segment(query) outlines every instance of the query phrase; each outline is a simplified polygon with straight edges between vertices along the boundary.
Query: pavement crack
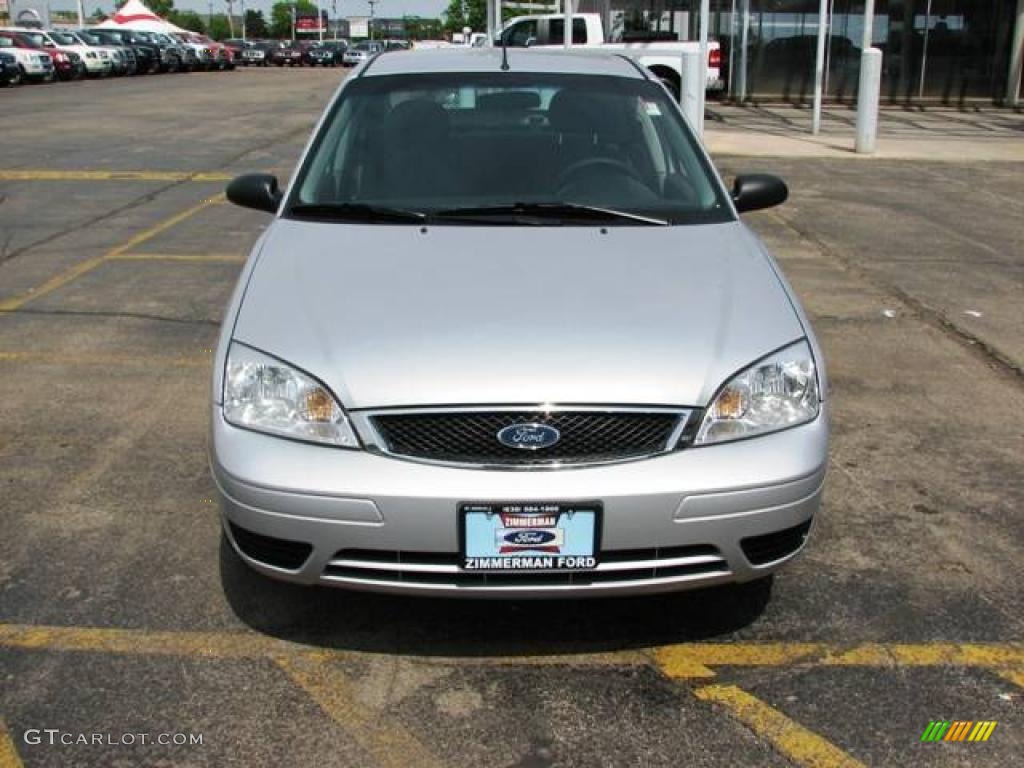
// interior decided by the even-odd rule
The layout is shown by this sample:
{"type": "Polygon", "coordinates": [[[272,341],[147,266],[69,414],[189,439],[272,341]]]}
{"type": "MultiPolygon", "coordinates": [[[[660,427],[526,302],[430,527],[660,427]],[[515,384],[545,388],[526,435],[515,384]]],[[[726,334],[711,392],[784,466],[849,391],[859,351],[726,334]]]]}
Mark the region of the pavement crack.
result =
{"type": "Polygon", "coordinates": [[[123,311],[94,311],[55,309],[42,309],[21,307],[17,309],[0,311],[0,315],[5,314],[18,314],[52,316],[70,316],[116,318],[135,319],[189,325],[202,325],[217,328],[221,326],[221,321],[217,319],[201,318],[192,319],[123,311]]]}
{"type": "Polygon", "coordinates": [[[936,330],[965,349],[969,350],[991,368],[1007,375],[1018,383],[1024,385],[1024,368],[996,347],[958,325],[944,313],[928,305],[895,284],[881,278],[849,257],[816,234],[784,216],[775,210],[773,214],[779,222],[804,240],[813,244],[823,255],[837,263],[847,272],[898,301],[915,317],[936,330]]]}

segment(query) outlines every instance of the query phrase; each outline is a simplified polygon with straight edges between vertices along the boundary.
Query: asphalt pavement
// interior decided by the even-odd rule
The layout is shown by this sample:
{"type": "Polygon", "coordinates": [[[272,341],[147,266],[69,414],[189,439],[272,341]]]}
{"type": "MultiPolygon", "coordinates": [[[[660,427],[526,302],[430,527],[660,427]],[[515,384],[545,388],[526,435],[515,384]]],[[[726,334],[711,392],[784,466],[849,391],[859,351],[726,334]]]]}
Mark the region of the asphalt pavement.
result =
{"type": "MultiPolygon", "coordinates": [[[[807,551],[768,583],[630,600],[483,602],[383,597],[278,584],[249,572],[222,543],[206,451],[211,355],[228,295],[266,216],[225,204],[223,186],[236,173],[267,170],[286,178],[343,71],[300,69],[162,76],[26,87],[1,93],[0,154],[0,766],[135,765],[546,766],[1007,766],[1024,754],[1024,168],[1014,157],[977,159],[952,138],[929,156],[862,158],[839,152],[788,152],[772,128],[759,139],[779,150],[719,152],[713,120],[708,141],[724,174],[763,170],[785,176],[792,194],[786,205],[747,217],[778,257],[822,338],[832,379],[833,441],[824,508],[807,551]],[[987,741],[921,741],[932,721],[996,723],[987,741]]],[[[829,135],[845,140],[843,125],[829,121],[829,135]]]]}

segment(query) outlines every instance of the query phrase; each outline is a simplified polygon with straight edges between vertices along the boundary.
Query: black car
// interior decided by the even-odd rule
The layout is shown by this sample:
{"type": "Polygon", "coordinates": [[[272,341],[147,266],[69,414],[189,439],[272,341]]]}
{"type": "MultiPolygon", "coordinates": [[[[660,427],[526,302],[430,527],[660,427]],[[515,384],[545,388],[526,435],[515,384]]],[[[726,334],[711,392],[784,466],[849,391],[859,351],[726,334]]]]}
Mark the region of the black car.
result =
{"type": "Polygon", "coordinates": [[[161,65],[160,48],[154,43],[144,39],[136,32],[132,30],[120,30],[91,28],[87,31],[89,35],[98,39],[102,45],[121,46],[128,48],[134,53],[136,61],[136,74],[142,74],[160,71],[161,65]]]}
{"type": "Polygon", "coordinates": [[[21,72],[15,56],[11,54],[0,52],[0,86],[11,85],[17,85],[21,83],[21,72]]]}
{"type": "Polygon", "coordinates": [[[241,58],[238,63],[244,66],[269,66],[270,60],[270,55],[273,47],[272,43],[261,41],[250,42],[242,52],[241,58]]]}
{"type": "Polygon", "coordinates": [[[344,41],[326,41],[321,44],[310,48],[305,51],[303,58],[303,63],[309,66],[317,66],[332,67],[342,65],[342,57],[344,52],[348,46],[344,41]]]}

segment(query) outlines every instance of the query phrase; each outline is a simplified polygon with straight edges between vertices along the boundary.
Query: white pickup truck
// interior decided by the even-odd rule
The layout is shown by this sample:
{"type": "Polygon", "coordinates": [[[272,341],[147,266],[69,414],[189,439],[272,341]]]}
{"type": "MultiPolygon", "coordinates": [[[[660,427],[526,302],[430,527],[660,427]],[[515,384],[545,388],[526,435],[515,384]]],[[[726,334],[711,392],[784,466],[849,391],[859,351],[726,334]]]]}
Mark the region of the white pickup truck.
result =
{"type": "MultiPolygon", "coordinates": [[[[693,41],[664,41],[608,43],[606,39],[600,14],[584,13],[572,15],[572,44],[576,47],[625,52],[663,81],[672,93],[678,98],[680,91],[683,52],[698,49],[700,43],[693,41]]],[[[495,45],[505,44],[510,47],[562,47],[564,43],[564,14],[547,14],[522,16],[512,19],[501,31],[495,45]]],[[[722,89],[720,44],[716,41],[708,41],[707,90],[722,89]]]]}

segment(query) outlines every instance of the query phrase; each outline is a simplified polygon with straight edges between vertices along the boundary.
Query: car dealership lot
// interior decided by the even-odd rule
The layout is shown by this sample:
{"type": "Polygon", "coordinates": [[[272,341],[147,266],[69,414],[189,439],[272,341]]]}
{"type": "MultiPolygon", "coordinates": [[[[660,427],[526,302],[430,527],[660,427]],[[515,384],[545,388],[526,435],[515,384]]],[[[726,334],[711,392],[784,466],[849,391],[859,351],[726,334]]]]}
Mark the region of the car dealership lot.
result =
{"type": "Polygon", "coordinates": [[[1024,246],[1019,163],[716,157],[725,171],[776,171],[791,183],[790,203],[749,218],[771,245],[809,311],[825,347],[832,381],[833,441],[825,507],[808,551],[769,584],[634,600],[483,603],[386,598],[274,584],[248,573],[221,544],[206,456],[209,364],[221,314],[246,253],[267,219],[223,203],[223,183],[237,172],[262,169],[286,177],[341,72],[241,71],[228,78],[80,83],[4,93],[6,110],[25,119],[6,127],[0,148],[0,719],[0,764],[38,765],[323,763],[345,765],[1004,765],[1024,748],[1024,612],[1020,568],[1024,539],[1024,311],[1024,246]],[[203,745],[34,745],[33,728],[76,734],[202,733],[203,745]],[[998,721],[986,743],[920,743],[924,728],[933,720],[998,721]],[[92,125],[50,120],[45,134],[32,126],[56,107],[92,125]]]}

